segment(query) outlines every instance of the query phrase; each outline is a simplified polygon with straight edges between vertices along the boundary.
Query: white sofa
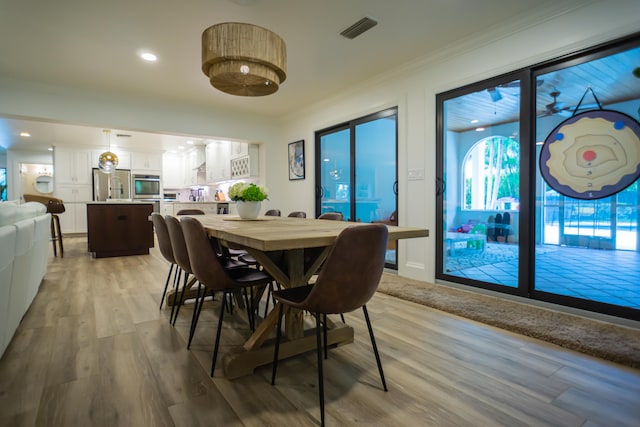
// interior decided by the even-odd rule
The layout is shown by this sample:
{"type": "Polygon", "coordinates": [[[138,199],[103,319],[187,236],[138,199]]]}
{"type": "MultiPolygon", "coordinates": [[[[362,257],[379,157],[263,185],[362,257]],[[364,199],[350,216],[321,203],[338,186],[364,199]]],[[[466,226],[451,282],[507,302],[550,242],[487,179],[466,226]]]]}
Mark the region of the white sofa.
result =
{"type": "Polygon", "coordinates": [[[48,260],[48,243],[50,239],[50,214],[46,213],[46,207],[40,203],[32,202],[21,204],[10,202],[0,203],[0,357],[3,355],[22,319],[38,291],[41,282],[45,274],[48,260]]]}

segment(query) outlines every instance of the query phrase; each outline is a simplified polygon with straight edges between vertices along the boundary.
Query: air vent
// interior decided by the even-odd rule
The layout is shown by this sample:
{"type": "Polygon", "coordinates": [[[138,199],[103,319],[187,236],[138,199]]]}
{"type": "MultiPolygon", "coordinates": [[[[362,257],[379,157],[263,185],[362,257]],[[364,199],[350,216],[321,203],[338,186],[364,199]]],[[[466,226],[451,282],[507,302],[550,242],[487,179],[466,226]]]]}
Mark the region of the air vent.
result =
{"type": "Polygon", "coordinates": [[[375,26],[378,22],[370,17],[365,17],[355,23],[340,33],[343,36],[349,39],[353,39],[375,26]]]}
{"type": "Polygon", "coordinates": [[[132,136],[133,135],[127,134],[121,134],[119,133],[115,135],[118,137],[128,138],[132,136]]]}

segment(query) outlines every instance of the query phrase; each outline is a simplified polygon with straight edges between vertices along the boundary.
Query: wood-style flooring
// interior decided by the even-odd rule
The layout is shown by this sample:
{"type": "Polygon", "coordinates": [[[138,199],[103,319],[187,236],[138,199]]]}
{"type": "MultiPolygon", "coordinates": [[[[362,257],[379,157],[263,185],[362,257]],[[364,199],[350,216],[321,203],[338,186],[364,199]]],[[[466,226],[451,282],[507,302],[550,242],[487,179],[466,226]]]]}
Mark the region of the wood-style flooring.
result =
{"type": "MultiPolygon", "coordinates": [[[[218,301],[206,303],[191,350],[185,348],[192,311],[190,303],[184,306],[175,327],[168,325],[169,309],[158,307],[168,267],[156,248],[149,256],[92,259],[86,251],[86,238],[65,238],[65,258],[52,258],[39,292],[0,362],[0,426],[319,426],[315,352],[280,362],[276,387],[270,385],[271,365],[259,368],[252,375],[233,380],[224,379],[221,362],[214,378],[209,377],[218,301]]],[[[640,371],[597,359],[378,293],[368,305],[389,388],[386,394],[382,389],[361,310],[347,315],[345,320],[355,328],[355,343],[331,350],[324,364],[327,426],[636,426],[640,425],[640,371]]],[[[248,336],[249,330],[242,310],[225,317],[220,359],[248,336]]]]}

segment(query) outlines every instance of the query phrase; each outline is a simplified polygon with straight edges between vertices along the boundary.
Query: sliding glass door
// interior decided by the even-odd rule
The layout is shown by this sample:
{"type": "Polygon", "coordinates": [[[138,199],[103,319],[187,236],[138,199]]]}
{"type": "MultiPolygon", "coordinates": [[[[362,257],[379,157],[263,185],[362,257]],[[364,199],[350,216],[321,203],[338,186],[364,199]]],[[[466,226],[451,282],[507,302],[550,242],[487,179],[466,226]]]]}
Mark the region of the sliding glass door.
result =
{"type": "Polygon", "coordinates": [[[436,278],[587,310],[633,319],[640,320],[640,152],[640,37],[636,36],[593,49],[437,95],[437,227],[436,278]]]}
{"type": "MultiPolygon", "coordinates": [[[[316,216],[328,212],[341,212],[346,221],[369,222],[382,222],[397,225],[397,109],[393,108],[321,131],[316,134],[316,189],[316,216]]],[[[396,242],[390,242],[387,254],[387,264],[391,267],[396,266],[396,242]]]]}

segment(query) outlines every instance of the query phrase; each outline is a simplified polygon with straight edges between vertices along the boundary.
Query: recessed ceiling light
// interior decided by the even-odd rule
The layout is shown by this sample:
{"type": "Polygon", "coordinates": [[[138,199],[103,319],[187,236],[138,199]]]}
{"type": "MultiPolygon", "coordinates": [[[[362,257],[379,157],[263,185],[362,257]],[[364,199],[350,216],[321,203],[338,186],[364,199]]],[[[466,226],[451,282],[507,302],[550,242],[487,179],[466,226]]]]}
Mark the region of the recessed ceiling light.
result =
{"type": "Polygon", "coordinates": [[[180,146],[179,144],[178,149],[183,150],[185,147],[181,145],[180,146]]]}
{"type": "Polygon", "coordinates": [[[188,145],[192,145],[195,143],[191,140],[187,140],[186,142],[188,145]]]}
{"type": "Polygon", "coordinates": [[[49,151],[54,151],[54,148],[53,147],[49,147],[48,150],[49,151]]]}
{"type": "Polygon", "coordinates": [[[485,130],[485,128],[481,127],[479,127],[474,130],[480,132],[485,130]]]}
{"type": "Polygon", "coordinates": [[[31,137],[31,134],[28,132],[20,132],[20,136],[23,137],[31,137]]]}
{"type": "Polygon", "coordinates": [[[141,52],[139,55],[142,59],[149,62],[153,62],[157,61],[157,56],[154,54],[150,52],[141,52]]]}
{"type": "Polygon", "coordinates": [[[479,120],[477,119],[472,119],[470,123],[474,124],[479,122],[479,120]]]}

